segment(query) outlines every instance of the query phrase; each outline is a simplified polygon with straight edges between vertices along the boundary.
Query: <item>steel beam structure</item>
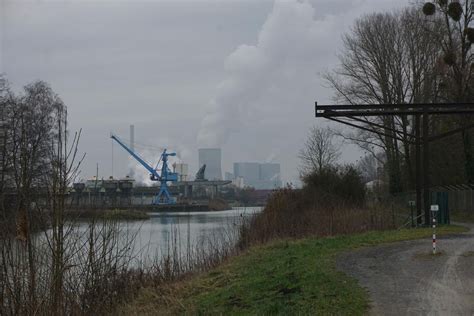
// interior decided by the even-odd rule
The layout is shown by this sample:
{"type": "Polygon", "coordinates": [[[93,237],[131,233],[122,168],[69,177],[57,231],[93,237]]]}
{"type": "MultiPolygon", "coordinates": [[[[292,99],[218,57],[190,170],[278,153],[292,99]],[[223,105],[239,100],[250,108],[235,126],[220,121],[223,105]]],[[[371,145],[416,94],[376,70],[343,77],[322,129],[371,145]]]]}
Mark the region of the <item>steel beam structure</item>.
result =
{"type": "Polygon", "coordinates": [[[474,115],[474,103],[431,103],[409,104],[372,104],[368,105],[358,104],[334,105],[319,105],[315,101],[315,116],[318,118],[325,118],[351,127],[356,128],[401,141],[406,141],[415,146],[416,166],[416,199],[417,215],[418,221],[421,221],[422,210],[424,210],[425,225],[430,225],[430,193],[429,160],[429,150],[430,142],[436,141],[462,132],[468,129],[474,128],[474,123],[443,133],[436,135],[429,135],[429,122],[430,116],[447,115],[474,115]],[[370,122],[367,118],[374,117],[385,117],[387,116],[413,116],[415,125],[415,135],[410,134],[400,135],[400,131],[386,128],[381,125],[374,122],[370,122]],[[383,127],[384,131],[376,130],[383,127]],[[408,136],[408,138],[402,139],[403,136],[408,136]],[[393,132],[393,134],[387,133],[386,131],[393,132]],[[358,124],[364,124],[364,126],[358,124]]]}

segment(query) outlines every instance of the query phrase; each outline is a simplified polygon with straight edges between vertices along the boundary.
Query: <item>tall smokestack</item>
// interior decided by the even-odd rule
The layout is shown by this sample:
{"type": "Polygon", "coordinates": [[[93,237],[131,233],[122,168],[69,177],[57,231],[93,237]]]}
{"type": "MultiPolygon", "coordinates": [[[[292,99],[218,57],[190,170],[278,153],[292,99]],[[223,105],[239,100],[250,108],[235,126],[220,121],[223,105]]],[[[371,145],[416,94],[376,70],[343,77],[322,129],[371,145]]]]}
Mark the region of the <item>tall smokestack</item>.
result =
{"type": "MultiPolygon", "coordinates": [[[[132,123],[130,126],[130,143],[129,145],[131,150],[134,151],[134,126],[132,123]]],[[[130,178],[133,178],[134,176],[134,169],[131,167],[128,174],[130,178]]]]}
{"type": "Polygon", "coordinates": [[[134,124],[130,125],[130,147],[134,152],[134,125],[132,125],[134,124]]]}

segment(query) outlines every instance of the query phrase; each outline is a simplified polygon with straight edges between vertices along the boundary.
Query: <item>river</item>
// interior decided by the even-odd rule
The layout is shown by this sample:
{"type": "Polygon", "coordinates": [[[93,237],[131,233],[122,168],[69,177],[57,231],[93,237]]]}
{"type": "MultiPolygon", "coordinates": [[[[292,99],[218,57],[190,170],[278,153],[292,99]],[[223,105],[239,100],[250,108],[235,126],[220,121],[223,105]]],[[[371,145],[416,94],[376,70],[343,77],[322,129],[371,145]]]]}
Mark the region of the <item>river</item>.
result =
{"type": "Polygon", "coordinates": [[[116,295],[106,291],[116,291],[116,287],[126,280],[140,282],[142,276],[154,282],[161,282],[170,280],[190,271],[197,271],[211,267],[233,253],[241,225],[254,214],[260,212],[262,208],[248,207],[216,212],[184,212],[152,213],[150,219],[142,221],[117,221],[111,220],[69,221],[64,224],[64,235],[59,235],[50,229],[35,234],[30,246],[15,238],[5,239],[0,246],[0,297],[21,297],[20,301],[9,298],[0,303],[0,315],[5,303],[23,304],[21,300],[28,301],[32,279],[36,287],[36,298],[43,301],[51,301],[50,294],[58,274],[61,276],[63,290],[66,298],[75,304],[83,304],[85,300],[93,300],[90,295],[116,295]],[[54,258],[60,258],[60,265],[56,264],[54,258]],[[61,243],[53,242],[59,239],[61,243]]]}
{"type": "MultiPolygon", "coordinates": [[[[229,247],[237,242],[239,227],[246,218],[261,211],[261,207],[243,207],[224,211],[202,212],[171,212],[149,213],[150,219],[143,221],[122,221],[114,223],[114,229],[118,237],[118,248],[128,250],[128,255],[131,259],[131,265],[146,267],[166,256],[175,256],[186,257],[190,251],[206,251],[210,247],[229,247]]],[[[76,232],[86,238],[90,229],[90,222],[79,222],[76,232]]]]}

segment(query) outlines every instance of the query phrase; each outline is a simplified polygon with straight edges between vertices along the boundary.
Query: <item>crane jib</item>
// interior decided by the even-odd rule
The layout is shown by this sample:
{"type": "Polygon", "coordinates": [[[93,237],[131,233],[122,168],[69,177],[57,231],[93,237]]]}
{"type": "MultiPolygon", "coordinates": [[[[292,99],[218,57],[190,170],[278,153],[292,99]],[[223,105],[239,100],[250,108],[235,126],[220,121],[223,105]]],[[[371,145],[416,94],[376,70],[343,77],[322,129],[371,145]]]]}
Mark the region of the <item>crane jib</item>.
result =
{"type": "Polygon", "coordinates": [[[122,147],[143,166],[151,173],[151,180],[160,182],[160,188],[159,192],[152,202],[154,204],[174,204],[176,203],[175,199],[171,196],[167,183],[168,182],[177,182],[178,178],[178,174],[170,170],[167,163],[169,156],[176,156],[176,153],[167,153],[165,148],[161,156],[156,168],[151,167],[149,164],[136,153],[126,145],[117,137],[115,135],[111,135],[111,138],[117,142],[122,147]],[[157,171],[160,160],[162,162],[161,175],[157,171]]]}
{"type": "Polygon", "coordinates": [[[110,137],[114,140],[123,148],[133,157],[143,166],[150,172],[152,176],[152,180],[156,181],[160,181],[160,176],[156,170],[156,169],[152,167],[142,158],[136,153],[123,143],[119,138],[114,135],[110,137]]]}

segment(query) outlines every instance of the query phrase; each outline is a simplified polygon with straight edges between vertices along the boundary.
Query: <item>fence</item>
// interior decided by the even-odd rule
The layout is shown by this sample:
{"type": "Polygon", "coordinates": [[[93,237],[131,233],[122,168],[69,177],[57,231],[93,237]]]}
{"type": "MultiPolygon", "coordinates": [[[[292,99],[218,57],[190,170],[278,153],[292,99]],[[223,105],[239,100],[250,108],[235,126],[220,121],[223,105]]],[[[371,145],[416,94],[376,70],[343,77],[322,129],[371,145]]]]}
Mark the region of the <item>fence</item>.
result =
{"type": "MultiPolygon", "coordinates": [[[[438,220],[439,223],[450,223],[450,214],[455,213],[467,213],[474,214],[474,185],[452,185],[448,186],[436,187],[431,189],[431,204],[435,204],[439,205],[438,220]]],[[[408,192],[406,193],[401,193],[391,198],[391,202],[400,213],[405,214],[404,210],[409,213],[411,208],[416,208],[414,204],[416,197],[415,192],[408,192]]]]}
{"type": "Polygon", "coordinates": [[[448,206],[451,211],[455,212],[474,213],[474,188],[467,185],[457,186],[455,188],[451,188],[445,191],[448,196],[448,206]]]}
{"type": "MultiPolygon", "coordinates": [[[[393,195],[387,195],[383,196],[377,195],[377,203],[391,208],[394,215],[396,225],[401,227],[416,226],[419,220],[423,221],[425,215],[417,216],[416,199],[416,192],[403,192],[393,195]]],[[[458,197],[453,194],[457,191],[449,191],[439,188],[431,188],[431,196],[430,205],[435,204],[439,206],[439,212],[437,212],[437,221],[441,224],[450,224],[450,212],[457,211],[456,205],[459,204],[458,197]]]]}

